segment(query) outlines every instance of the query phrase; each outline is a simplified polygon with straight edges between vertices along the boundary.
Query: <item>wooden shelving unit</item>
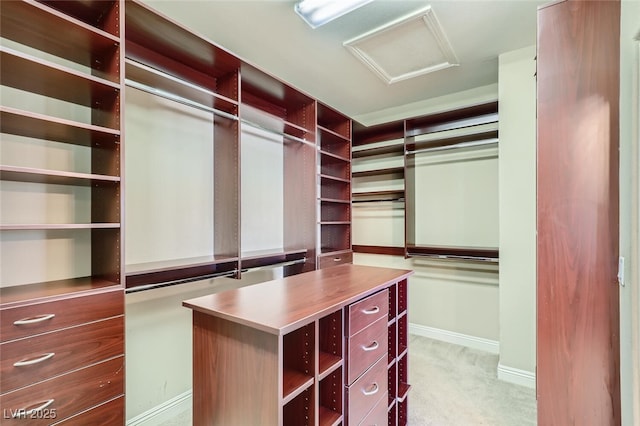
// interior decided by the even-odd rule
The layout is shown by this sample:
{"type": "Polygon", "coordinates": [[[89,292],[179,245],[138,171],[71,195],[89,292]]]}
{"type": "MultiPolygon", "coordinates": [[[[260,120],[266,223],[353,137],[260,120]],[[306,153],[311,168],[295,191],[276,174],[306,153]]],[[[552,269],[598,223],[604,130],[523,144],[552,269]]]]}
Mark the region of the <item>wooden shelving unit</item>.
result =
{"type": "Polygon", "coordinates": [[[317,127],[318,139],[319,219],[318,223],[320,235],[318,260],[319,268],[352,262],[351,230],[351,120],[333,109],[319,102],[318,107],[317,127]]]}
{"type": "Polygon", "coordinates": [[[5,355],[0,375],[3,385],[0,406],[5,411],[41,405],[43,391],[51,402],[46,408],[55,410],[57,422],[74,416],[81,422],[95,414],[106,401],[115,412],[110,419],[115,423],[124,423],[124,383],[121,371],[124,365],[124,303],[122,257],[122,124],[123,4],[118,1],[25,1],[2,2],[0,6],[0,34],[7,43],[0,47],[0,82],[6,90],[0,108],[0,130],[11,154],[0,167],[2,202],[10,206],[0,225],[3,252],[12,253],[12,262],[3,262],[3,280],[0,284],[0,351],[5,355]],[[75,163],[54,161],[56,149],[77,157],[75,163]],[[24,359],[43,359],[30,366],[28,374],[13,363],[24,359]],[[27,154],[30,143],[37,143],[43,155],[37,159],[27,154]],[[102,349],[93,353],[68,346],[92,344],[102,349]],[[66,241],[68,253],[60,253],[54,248],[59,240],[66,241]],[[69,353],[70,357],[40,358],[45,353],[69,353]],[[72,343],[67,330],[71,328],[80,341],[72,343]],[[52,202],[52,194],[64,194],[62,202],[52,202]],[[70,265],[62,268],[41,267],[49,263],[70,265]]]}
{"type": "Polygon", "coordinates": [[[239,185],[239,108],[240,101],[239,84],[240,60],[226,51],[195,35],[185,28],[136,1],[128,1],[126,5],[126,53],[125,72],[128,86],[198,109],[205,109],[212,114],[214,129],[212,138],[214,158],[221,158],[213,169],[214,195],[213,215],[214,219],[213,252],[209,256],[179,259],[165,259],[148,263],[127,265],[127,289],[147,288],[172,282],[180,282],[211,276],[240,274],[239,217],[240,190],[239,185]]]}

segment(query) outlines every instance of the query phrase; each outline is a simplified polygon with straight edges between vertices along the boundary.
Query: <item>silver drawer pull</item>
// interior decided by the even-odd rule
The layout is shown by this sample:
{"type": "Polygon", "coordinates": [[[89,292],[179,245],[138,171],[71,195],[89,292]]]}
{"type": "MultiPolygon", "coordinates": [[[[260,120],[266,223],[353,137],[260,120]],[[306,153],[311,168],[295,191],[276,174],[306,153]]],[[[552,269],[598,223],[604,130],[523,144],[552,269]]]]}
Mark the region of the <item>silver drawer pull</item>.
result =
{"type": "Polygon", "coordinates": [[[362,389],[362,393],[366,396],[370,396],[375,394],[379,391],[379,387],[377,383],[373,383],[371,390],[368,390],[362,389]]]}
{"type": "Polygon", "coordinates": [[[28,366],[40,363],[52,358],[55,354],[56,353],[46,353],[41,356],[36,358],[18,361],[13,364],[14,367],[21,367],[28,366]]]}
{"type": "Polygon", "coordinates": [[[334,262],[338,262],[342,259],[339,257],[337,257],[333,259],[334,262]]]}
{"type": "Polygon", "coordinates": [[[44,410],[52,404],[54,403],[54,399],[45,400],[41,405],[31,409],[26,408],[20,409],[13,411],[14,413],[12,417],[15,418],[28,418],[39,412],[44,410]]]}
{"type": "Polygon", "coordinates": [[[55,314],[43,314],[45,315],[40,315],[26,318],[14,321],[14,323],[13,324],[17,326],[21,325],[25,325],[34,324],[46,321],[51,319],[55,317],[55,314]]]}
{"type": "Polygon", "coordinates": [[[364,309],[363,308],[362,313],[369,315],[376,314],[380,312],[380,310],[379,306],[374,306],[373,308],[369,309],[364,309]]]}
{"type": "Polygon", "coordinates": [[[379,345],[378,341],[374,341],[368,346],[362,346],[362,349],[365,351],[373,351],[377,349],[378,349],[379,345]]]}

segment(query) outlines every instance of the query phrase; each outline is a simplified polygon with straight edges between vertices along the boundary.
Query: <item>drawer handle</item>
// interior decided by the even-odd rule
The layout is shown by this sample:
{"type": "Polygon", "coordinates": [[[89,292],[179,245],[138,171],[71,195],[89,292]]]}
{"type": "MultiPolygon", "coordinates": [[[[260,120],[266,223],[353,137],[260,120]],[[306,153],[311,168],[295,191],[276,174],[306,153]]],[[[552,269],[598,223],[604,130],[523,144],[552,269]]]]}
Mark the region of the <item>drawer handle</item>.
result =
{"type": "Polygon", "coordinates": [[[379,345],[378,341],[374,341],[368,346],[364,346],[363,344],[362,349],[365,351],[373,351],[377,349],[378,349],[379,345]]]}
{"type": "Polygon", "coordinates": [[[43,314],[45,315],[40,315],[26,318],[14,321],[14,323],[13,324],[17,326],[24,325],[34,324],[46,321],[51,319],[55,317],[55,314],[43,314]]]}
{"type": "Polygon", "coordinates": [[[54,403],[54,399],[45,400],[41,405],[31,409],[26,408],[20,409],[14,411],[13,418],[30,418],[35,414],[39,412],[44,410],[52,404],[54,403]]]}
{"type": "Polygon", "coordinates": [[[335,262],[339,262],[341,259],[340,257],[336,257],[332,260],[335,262]]]}
{"type": "Polygon", "coordinates": [[[377,383],[378,382],[372,384],[371,390],[368,390],[362,389],[362,393],[366,396],[370,396],[375,394],[379,391],[379,387],[377,383]]]}
{"type": "Polygon", "coordinates": [[[363,308],[362,313],[369,315],[376,314],[380,312],[380,310],[379,306],[374,306],[373,308],[369,309],[364,309],[363,308]]]}
{"type": "Polygon", "coordinates": [[[21,367],[28,366],[40,363],[52,358],[55,354],[56,353],[46,353],[39,357],[30,359],[18,361],[13,364],[16,367],[21,367]]]}

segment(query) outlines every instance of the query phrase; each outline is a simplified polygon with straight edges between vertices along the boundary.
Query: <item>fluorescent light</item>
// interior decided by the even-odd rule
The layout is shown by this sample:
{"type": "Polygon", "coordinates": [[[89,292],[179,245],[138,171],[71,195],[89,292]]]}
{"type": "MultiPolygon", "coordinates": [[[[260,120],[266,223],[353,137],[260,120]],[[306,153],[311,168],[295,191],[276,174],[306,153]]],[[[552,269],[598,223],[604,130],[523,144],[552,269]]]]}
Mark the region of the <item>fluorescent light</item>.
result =
{"type": "Polygon", "coordinates": [[[373,0],[299,0],[294,7],[295,12],[310,26],[314,29],[358,8],[372,1],[373,0]]]}

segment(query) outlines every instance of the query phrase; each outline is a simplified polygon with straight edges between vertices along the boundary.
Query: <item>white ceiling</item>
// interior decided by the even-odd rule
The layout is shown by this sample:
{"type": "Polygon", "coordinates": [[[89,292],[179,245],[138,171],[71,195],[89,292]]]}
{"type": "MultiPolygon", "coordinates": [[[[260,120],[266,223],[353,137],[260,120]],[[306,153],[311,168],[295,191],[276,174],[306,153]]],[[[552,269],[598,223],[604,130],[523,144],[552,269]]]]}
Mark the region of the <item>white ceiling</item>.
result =
{"type": "Polygon", "coordinates": [[[498,54],[536,44],[536,9],[543,2],[535,0],[513,0],[505,1],[483,0],[376,0],[315,30],[310,28],[294,11],[294,1],[258,0],[142,0],[155,9],[228,50],[250,63],[357,120],[367,124],[367,116],[392,108],[498,82],[498,54]],[[343,46],[344,42],[431,5],[461,65],[390,84],[385,83],[343,46]]]}

